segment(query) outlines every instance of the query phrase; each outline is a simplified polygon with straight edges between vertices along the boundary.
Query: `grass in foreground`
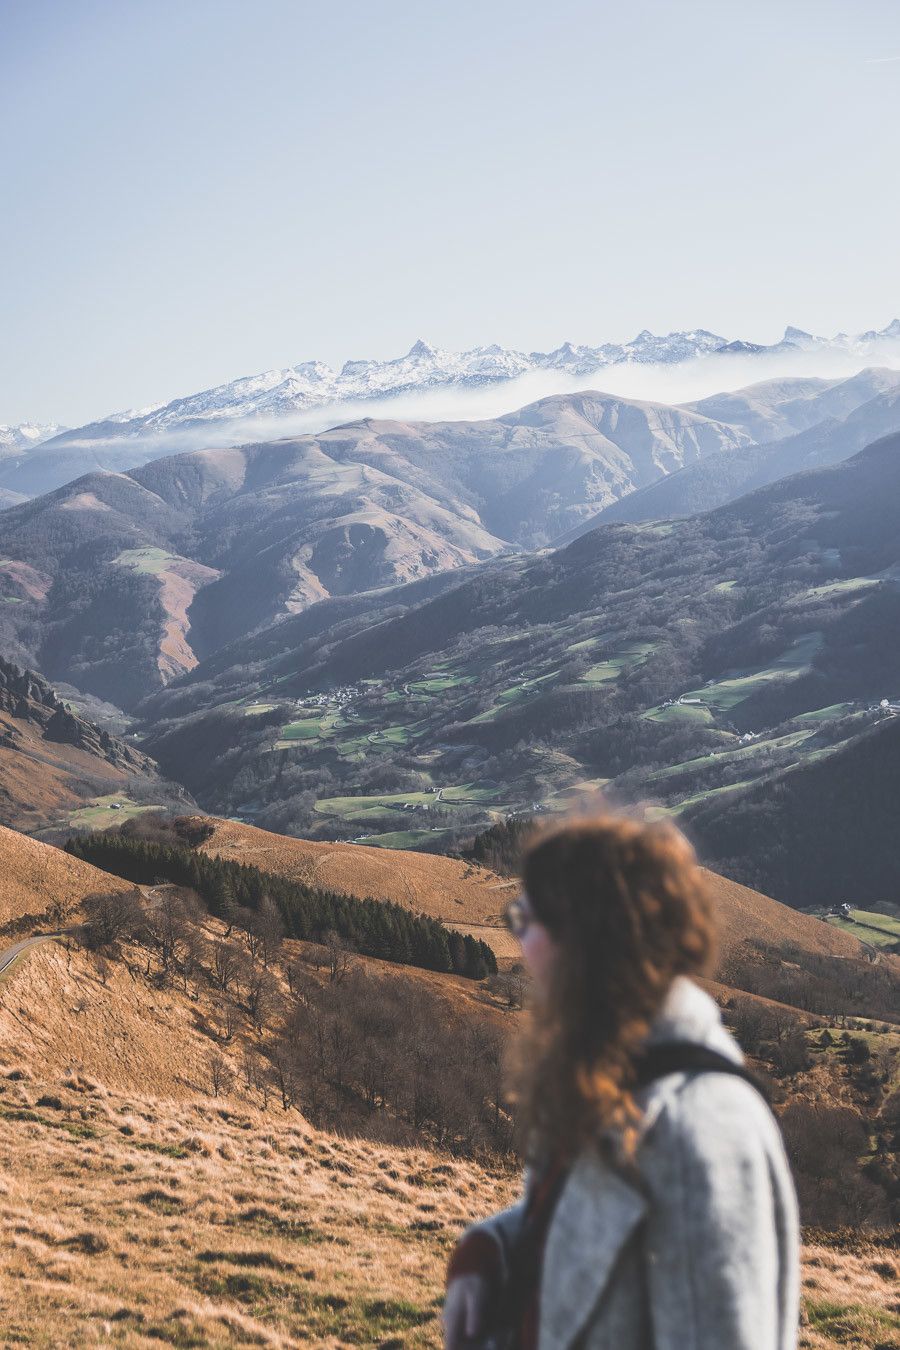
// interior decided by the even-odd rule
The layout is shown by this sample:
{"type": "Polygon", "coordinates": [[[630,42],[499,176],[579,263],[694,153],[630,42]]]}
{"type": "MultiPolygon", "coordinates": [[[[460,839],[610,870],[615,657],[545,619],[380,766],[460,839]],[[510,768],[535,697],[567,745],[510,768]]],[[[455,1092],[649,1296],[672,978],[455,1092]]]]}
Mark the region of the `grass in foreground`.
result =
{"type": "MultiPolygon", "coordinates": [[[[6,1346],[68,1347],[108,1344],[130,1347],[327,1346],[437,1347],[444,1263],[459,1231],[473,1217],[509,1202],[519,1184],[513,1174],[425,1150],[374,1145],[313,1130],[295,1112],[263,1111],[227,1098],[171,1101],[113,1093],[76,1071],[48,1084],[12,1077],[0,1070],[0,1158],[7,1169],[0,1185],[0,1306],[6,1346]]],[[[897,1264],[891,1252],[859,1238],[848,1252],[818,1240],[805,1248],[803,1350],[878,1350],[895,1343],[900,1326],[895,1303],[897,1264]]]]}
{"type": "Polygon", "coordinates": [[[7,1170],[0,1186],[0,1307],[5,1345],[69,1347],[102,1344],[153,1346],[437,1345],[443,1267],[456,1236],[470,1215],[507,1202],[515,1182],[511,1176],[420,1149],[391,1148],[312,1131],[296,1113],[258,1111],[225,1099],[172,1102],[112,1094],[75,1072],[51,1086],[0,1078],[0,1156],[7,1170]]]}

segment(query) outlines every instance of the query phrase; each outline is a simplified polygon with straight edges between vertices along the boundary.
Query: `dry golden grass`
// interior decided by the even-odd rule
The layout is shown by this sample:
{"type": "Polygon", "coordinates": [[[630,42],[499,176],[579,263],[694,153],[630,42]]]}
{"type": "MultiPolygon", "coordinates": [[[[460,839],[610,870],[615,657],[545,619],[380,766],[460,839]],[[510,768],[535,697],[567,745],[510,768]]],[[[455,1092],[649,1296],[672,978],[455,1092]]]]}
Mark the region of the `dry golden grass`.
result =
{"type": "Polygon", "coordinates": [[[794,946],[816,954],[856,957],[864,955],[865,948],[854,937],[820,920],[793,909],[769,897],[709,871],[704,873],[711,887],[721,927],[723,952],[751,938],[760,938],[774,946],[794,946]]]}
{"type": "MultiPolygon", "coordinates": [[[[389,1146],[314,1130],[301,1116],[247,1086],[241,1075],[241,1048],[254,1034],[246,1029],[217,1050],[230,1061],[235,1080],[231,1093],[213,1099],[208,1063],[214,992],[156,989],[139,968],[137,948],[105,967],[79,949],[50,944],[31,951],[0,984],[0,1158],[0,1318],[4,1344],[42,1347],[121,1346],[438,1346],[443,1267],[456,1235],[469,1220],[510,1201],[518,1181],[505,1167],[458,1160],[428,1148],[389,1146]]],[[[886,1252],[861,1246],[849,1254],[819,1247],[807,1254],[808,1323],[803,1344],[813,1350],[841,1345],[866,1350],[889,1345],[895,1296],[886,1252]]],[[[478,1003],[484,994],[471,982],[406,970],[447,998],[478,1003]]]]}
{"type": "Polygon", "coordinates": [[[57,914],[64,917],[76,914],[85,896],[99,892],[118,892],[132,889],[128,884],[68,855],[63,852],[0,825],[0,926],[30,914],[36,917],[38,927],[52,905],[59,906],[57,914]]]}
{"type": "MultiPolygon", "coordinates": [[[[115,962],[92,956],[77,945],[58,942],[34,947],[0,979],[0,1062],[19,1065],[42,1076],[60,1074],[77,1067],[115,1090],[127,1091],[138,1084],[143,1092],[171,1099],[189,1098],[210,1091],[210,1053],[224,1052],[239,1075],[243,1051],[257,1042],[248,1022],[224,1048],[218,1035],[222,997],[211,984],[200,982],[187,994],[173,984],[162,988],[144,977],[148,953],[139,947],[126,948],[115,962]]],[[[459,977],[394,965],[371,958],[353,958],[367,970],[420,983],[457,1011],[469,1009],[488,1019],[504,1016],[478,983],[459,977]]],[[[203,925],[203,935],[211,942],[224,936],[225,926],[212,918],[203,925]]],[[[307,944],[285,942],[283,960],[297,959],[307,944]]],[[[283,995],[287,989],[281,969],[271,972],[283,995]]]]}
{"type": "Polygon", "coordinates": [[[0,1186],[0,1309],[6,1346],[69,1347],[98,1345],[155,1346],[436,1345],[444,1263],[453,1241],[472,1213],[506,1203],[515,1183],[510,1174],[417,1149],[386,1148],[314,1132],[294,1113],[268,1112],[235,1102],[181,1101],[108,1093],[87,1077],[72,1076],[45,1084],[0,1078],[0,1152],[6,1175],[0,1186]]]}
{"type": "Polygon", "coordinates": [[[128,773],[85,749],[64,743],[45,740],[38,725],[25,718],[14,718],[7,712],[0,712],[0,732],[9,743],[0,744],[0,795],[3,807],[3,818],[22,830],[37,830],[64,819],[88,797],[123,791],[127,783],[128,773]]]}
{"type": "MultiPolygon", "coordinates": [[[[248,863],[264,871],[359,897],[374,895],[431,916],[488,941],[500,959],[516,959],[519,947],[502,926],[502,910],[518,884],[479,866],[443,856],[335,842],[324,843],[290,838],[236,822],[207,818],[215,832],[200,850],[221,858],[248,863]]],[[[858,957],[863,951],[860,943],[849,934],[716,874],[706,872],[721,923],[723,953],[755,936],[775,945],[795,945],[816,953],[858,957]]]]}
{"type": "Polygon", "coordinates": [[[201,847],[201,851],[228,860],[241,862],[296,881],[363,898],[372,896],[399,904],[487,941],[499,957],[511,958],[517,954],[517,946],[503,926],[502,914],[506,904],[515,892],[517,883],[479,866],[444,856],[336,842],[325,843],[292,838],[227,820],[204,818],[215,832],[201,847]]]}
{"type": "MultiPolygon", "coordinates": [[[[55,943],[35,948],[0,981],[0,1109],[0,1321],[3,1344],[43,1347],[121,1346],[437,1346],[443,1267],[457,1233],[469,1220],[509,1201],[518,1179],[504,1167],[457,1160],[429,1148],[380,1144],[315,1130],[299,1115],[244,1084],[242,1051],[256,1036],[247,1025],[225,1046],[214,1037],[215,991],[159,987],[145,977],[146,953],[129,948],[113,963],[55,943]],[[235,1078],[229,1094],[214,1099],[208,1060],[213,1050],[229,1059],[235,1078]]],[[[883,1248],[857,1241],[848,1251],[817,1243],[806,1250],[804,1350],[886,1350],[898,1337],[896,1258],[883,1248]]],[[[30,839],[0,830],[0,917],[42,913],[60,895],[75,913],[84,895],[124,884],[30,839]]],[[[470,981],[404,968],[402,978],[426,983],[441,997],[490,1017],[506,1016],[470,981]]],[[[210,919],[207,937],[219,937],[224,927],[210,919]]],[[[381,962],[365,965],[402,974],[381,962]]]]}
{"type": "MultiPolygon", "coordinates": [[[[295,1112],[263,1111],[245,1101],[162,1098],[110,1091],[79,1071],[38,1082],[7,1068],[0,1070],[0,1310],[5,1344],[39,1347],[126,1346],[438,1346],[443,1268],[456,1236],[470,1219],[509,1202],[519,1184],[512,1173],[420,1149],[390,1148],[312,1130],[295,1112]]],[[[896,1261],[889,1252],[861,1241],[850,1254],[817,1243],[804,1249],[805,1322],[800,1344],[811,1349],[886,1350],[898,1335],[896,1261]]]]}
{"type": "Polygon", "coordinates": [[[799,1343],[802,1350],[827,1350],[838,1345],[849,1350],[887,1350],[900,1344],[900,1301],[898,1297],[899,1260],[896,1253],[861,1239],[851,1252],[811,1242],[804,1247],[803,1292],[803,1325],[799,1343]]]}

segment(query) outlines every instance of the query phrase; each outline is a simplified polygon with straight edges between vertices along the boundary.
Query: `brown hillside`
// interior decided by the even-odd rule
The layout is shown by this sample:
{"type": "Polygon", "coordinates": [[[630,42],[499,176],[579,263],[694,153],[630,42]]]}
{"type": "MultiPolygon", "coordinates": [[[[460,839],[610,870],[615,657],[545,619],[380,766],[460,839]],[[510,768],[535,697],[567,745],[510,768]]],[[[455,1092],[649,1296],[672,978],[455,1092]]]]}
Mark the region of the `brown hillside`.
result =
{"type": "Polygon", "coordinates": [[[54,905],[58,913],[74,917],[80,904],[88,894],[124,891],[132,889],[127,883],[57,849],[0,825],[0,925],[10,924],[27,916],[36,916],[36,927],[54,905]]]}
{"type": "Polygon", "coordinates": [[[816,954],[857,957],[863,955],[865,950],[855,937],[816,918],[791,908],[767,896],[707,870],[706,875],[711,885],[721,925],[723,951],[728,950],[751,938],[760,938],[775,946],[795,946],[816,954]]]}
{"type": "Polygon", "coordinates": [[[91,798],[125,792],[131,773],[121,766],[109,763],[88,750],[76,746],[48,742],[39,728],[0,712],[0,814],[6,825],[25,830],[38,830],[68,818],[72,812],[84,806],[91,798]]]}
{"type": "Polygon", "coordinates": [[[363,898],[369,896],[389,900],[487,940],[499,956],[513,956],[518,949],[502,925],[502,914],[507,901],[514,895],[517,883],[480,866],[444,856],[343,843],[317,842],[288,837],[229,820],[208,818],[205,822],[215,833],[200,847],[203,853],[246,864],[304,883],[363,898]]]}
{"type": "MultiPolygon", "coordinates": [[[[232,1064],[235,1080],[216,1097],[207,1066],[212,1047],[205,996],[198,1003],[175,983],[161,990],[131,953],[105,966],[79,949],[48,945],[34,950],[0,984],[0,1184],[0,1317],[8,1343],[63,1347],[100,1344],[150,1348],[161,1343],[209,1347],[267,1345],[439,1347],[443,1269],[455,1238],[470,1220],[510,1202],[519,1187],[515,1168],[453,1157],[432,1147],[400,1145],[313,1128],[301,1113],[246,1086],[241,1069],[242,1046],[254,1037],[246,1026],[222,1051],[232,1064]]],[[[804,1283],[808,1319],[799,1344],[809,1350],[835,1350],[852,1330],[855,1350],[877,1350],[895,1325],[890,1253],[859,1236],[847,1251],[820,1245],[807,1247],[804,1283]]],[[[70,888],[76,894],[93,871],[60,854],[60,865],[79,874],[70,888]]],[[[422,974],[445,989],[467,982],[422,974]]]]}
{"type": "Polygon", "coordinates": [[[48,826],[67,823],[73,812],[98,796],[127,794],[129,781],[139,780],[144,785],[160,786],[156,765],[126,741],[103,730],[62,701],[55,689],[33,671],[23,671],[0,657],[0,824],[34,833],[48,826]]]}
{"type": "MultiPolygon", "coordinates": [[[[217,1011],[222,998],[212,986],[187,997],[180,985],[161,986],[146,977],[147,953],[127,947],[119,960],[95,958],[80,947],[50,941],[30,950],[6,976],[0,976],[0,1062],[16,1063],[36,1074],[61,1074],[74,1066],[121,1092],[136,1088],[172,1100],[202,1096],[208,1089],[210,1053],[217,1048],[217,1011]]],[[[410,981],[435,994],[436,1006],[470,1011],[479,1019],[498,1020],[502,1014],[477,984],[464,978],[393,965],[370,958],[353,958],[364,970],[410,981]]],[[[247,1028],[237,1033],[225,1049],[236,1073],[240,1071],[242,1053],[259,1039],[247,1028]]],[[[226,926],[212,919],[202,925],[202,933],[211,943],[222,938],[226,926]]],[[[285,942],[284,960],[296,959],[305,944],[285,942]]],[[[103,879],[107,875],[69,859],[74,864],[103,879]]],[[[286,994],[284,978],[277,976],[279,988],[286,994]]],[[[96,883],[84,890],[98,890],[96,883]]]]}
{"type": "MultiPolygon", "coordinates": [[[[274,834],[243,823],[208,819],[215,833],[201,847],[208,854],[246,863],[294,879],[360,897],[375,895],[427,914],[488,941],[500,958],[515,957],[519,948],[501,925],[503,906],[514,893],[517,883],[478,866],[444,856],[336,842],[314,842],[274,834]]],[[[865,950],[853,936],[716,874],[708,873],[721,923],[723,954],[756,937],[774,946],[796,946],[821,955],[858,956],[865,950]]]]}

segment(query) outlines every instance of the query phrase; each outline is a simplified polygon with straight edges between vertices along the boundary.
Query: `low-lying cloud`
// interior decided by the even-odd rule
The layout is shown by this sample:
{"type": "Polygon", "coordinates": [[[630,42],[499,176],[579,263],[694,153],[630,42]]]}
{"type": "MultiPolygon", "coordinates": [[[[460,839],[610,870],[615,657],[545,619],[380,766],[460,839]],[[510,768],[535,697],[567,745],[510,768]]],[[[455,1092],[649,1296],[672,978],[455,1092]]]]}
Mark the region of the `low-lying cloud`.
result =
{"type": "Polygon", "coordinates": [[[579,377],[553,370],[530,371],[514,379],[475,387],[442,386],[429,390],[416,390],[376,399],[340,403],[274,416],[265,415],[212,420],[162,431],[132,431],[110,436],[66,437],[66,445],[73,448],[133,450],[135,463],[168,454],[312,434],[363,419],[439,422],[496,418],[546,397],[590,390],[636,400],[678,405],[772,379],[801,378],[846,379],[874,365],[900,369],[900,342],[883,339],[863,356],[858,352],[831,347],[760,354],[715,353],[679,363],[660,365],[629,363],[608,366],[579,377]]]}

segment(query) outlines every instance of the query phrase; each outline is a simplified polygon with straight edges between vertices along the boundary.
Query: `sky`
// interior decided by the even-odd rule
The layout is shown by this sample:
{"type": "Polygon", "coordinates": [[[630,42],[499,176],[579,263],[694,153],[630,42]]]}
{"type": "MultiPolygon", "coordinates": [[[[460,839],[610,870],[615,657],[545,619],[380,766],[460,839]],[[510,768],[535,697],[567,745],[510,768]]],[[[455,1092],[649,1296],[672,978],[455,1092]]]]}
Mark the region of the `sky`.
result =
{"type": "Polygon", "coordinates": [[[347,359],[398,356],[420,336],[450,350],[494,342],[528,351],[702,326],[731,337],[774,342],[788,323],[822,334],[882,327],[899,313],[900,5],[896,0],[544,0],[339,0],[0,0],[0,314],[0,424],[32,420],[76,425],[122,408],[161,402],[246,374],[316,358],[338,367],[347,359]]]}

